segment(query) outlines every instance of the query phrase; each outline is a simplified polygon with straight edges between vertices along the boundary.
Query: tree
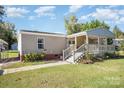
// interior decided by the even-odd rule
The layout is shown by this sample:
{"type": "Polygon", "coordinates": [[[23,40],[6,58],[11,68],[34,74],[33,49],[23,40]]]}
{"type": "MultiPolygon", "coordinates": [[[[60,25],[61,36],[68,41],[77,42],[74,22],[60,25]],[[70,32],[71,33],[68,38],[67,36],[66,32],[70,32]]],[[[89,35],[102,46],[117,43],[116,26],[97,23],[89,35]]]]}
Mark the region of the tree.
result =
{"type": "Polygon", "coordinates": [[[16,42],[17,42],[16,36],[15,25],[13,24],[8,22],[4,22],[3,19],[5,15],[5,11],[4,6],[1,6],[0,4],[0,39],[2,39],[8,43],[8,48],[10,49],[12,44],[16,42]]]}
{"type": "Polygon", "coordinates": [[[0,24],[1,26],[2,24],[0,32],[0,38],[4,40],[8,43],[8,48],[10,49],[12,44],[16,42],[17,42],[16,35],[15,25],[11,23],[5,22],[0,24]]]}
{"type": "Polygon", "coordinates": [[[124,51],[124,41],[121,41],[120,44],[120,50],[123,51],[124,51]]]}
{"type": "Polygon", "coordinates": [[[124,33],[120,30],[118,26],[116,25],[115,27],[114,25],[113,32],[115,36],[115,38],[124,38],[124,33]]]}
{"type": "Polygon", "coordinates": [[[100,21],[96,19],[97,20],[92,20],[89,22],[84,23],[80,23],[76,22],[79,20],[75,17],[77,16],[72,15],[68,17],[67,17],[63,20],[65,20],[65,27],[67,31],[67,34],[71,34],[83,31],[86,31],[90,29],[99,28],[103,28],[109,30],[110,26],[103,21],[103,22],[100,21]]]}
{"type": "Polygon", "coordinates": [[[4,16],[5,16],[5,12],[4,7],[0,5],[0,21],[1,23],[4,16]]]}
{"type": "Polygon", "coordinates": [[[65,27],[67,31],[67,34],[70,34],[75,33],[80,31],[80,25],[81,24],[77,23],[77,19],[76,16],[72,15],[68,18],[63,19],[65,20],[65,27]]]}
{"type": "Polygon", "coordinates": [[[108,24],[107,24],[103,21],[104,22],[100,22],[100,21],[96,19],[97,20],[92,20],[89,22],[87,22],[81,25],[81,31],[83,31],[96,28],[103,28],[109,30],[109,28],[110,28],[108,24]]]}

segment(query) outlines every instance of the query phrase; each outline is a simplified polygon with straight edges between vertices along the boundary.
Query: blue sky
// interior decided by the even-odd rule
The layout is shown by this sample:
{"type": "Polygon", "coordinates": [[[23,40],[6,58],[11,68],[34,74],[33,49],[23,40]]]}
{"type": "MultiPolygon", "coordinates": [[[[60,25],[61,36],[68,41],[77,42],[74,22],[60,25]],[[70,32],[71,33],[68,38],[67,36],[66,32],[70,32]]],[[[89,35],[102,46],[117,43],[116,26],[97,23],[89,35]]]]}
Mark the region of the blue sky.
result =
{"type": "Polygon", "coordinates": [[[32,5],[21,6],[17,5],[19,6],[5,6],[6,10],[6,12],[7,16],[5,20],[15,24],[16,25],[16,29],[19,31],[20,29],[35,30],[43,31],[48,32],[65,33],[66,33],[66,31],[64,25],[64,16],[69,16],[67,15],[73,14],[77,16],[78,20],[78,22],[80,22],[84,23],[93,19],[98,19],[102,21],[104,21],[111,26],[111,30],[115,24],[116,25],[123,31],[124,31],[124,6],[107,5],[103,6],[98,5],[88,6],[89,5],[75,6],[60,5],[54,6],[55,5],[50,6],[46,6],[32,5]]]}

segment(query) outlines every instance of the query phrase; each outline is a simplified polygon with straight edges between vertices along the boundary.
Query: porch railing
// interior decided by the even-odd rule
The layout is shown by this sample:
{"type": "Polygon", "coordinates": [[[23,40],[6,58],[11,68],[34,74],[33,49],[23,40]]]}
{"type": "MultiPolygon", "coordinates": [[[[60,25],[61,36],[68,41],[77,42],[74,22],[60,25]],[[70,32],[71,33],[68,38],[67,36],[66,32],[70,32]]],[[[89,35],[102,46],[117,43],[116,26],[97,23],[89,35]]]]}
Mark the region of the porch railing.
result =
{"type": "Polygon", "coordinates": [[[113,45],[101,45],[89,44],[88,47],[88,51],[92,53],[98,53],[103,52],[101,53],[108,52],[113,52],[115,50],[115,46],[113,45]]]}
{"type": "Polygon", "coordinates": [[[83,57],[83,55],[87,50],[87,44],[83,44],[73,52],[73,60],[74,62],[78,59],[82,57],[83,57]]]}
{"type": "Polygon", "coordinates": [[[72,55],[75,48],[74,44],[73,46],[72,44],[71,46],[64,50],[63,51],[63,61],[72,55]]]}
{"type": "Polygon", "coordinates": [[[76,50],[74,45],[67,48],[68,49],[63,50],[63,60],[65,60],[72,56],[73,60],[72,58],[73,62],[76,62],[76,60],[82,57],[83,57],[83,55],[87,52],[92,54],[96,54],[108,52],[114,52],[115,48],[115,46],[113,45],[104,45],[90,44],[84,44],[82,45],[77,49],[76,50]]]}

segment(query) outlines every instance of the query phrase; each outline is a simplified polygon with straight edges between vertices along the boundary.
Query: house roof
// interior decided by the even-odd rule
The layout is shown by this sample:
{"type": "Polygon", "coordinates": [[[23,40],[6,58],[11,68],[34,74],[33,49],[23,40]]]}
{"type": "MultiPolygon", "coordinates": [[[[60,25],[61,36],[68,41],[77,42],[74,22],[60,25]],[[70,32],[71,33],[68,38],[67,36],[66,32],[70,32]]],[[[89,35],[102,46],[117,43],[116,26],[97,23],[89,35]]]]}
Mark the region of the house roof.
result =
{"type": "Polygon", "coordinates": [[[88,30],[77,33],[70,35],[67,36],[70,37],[79,36],[83,35],[94,36],[107,37],[114,38],[114,34],[112,32],[102,28],[97,28],[89,30],[88,30]]]}
{"type": "Polygon", "coordinates": [[[42,35],[53,36],[57,36],[60,37],[58,36],[62,37],[66,37],[66,35],[65,34],[57,33],[45,32],[38,31],[26,30],[20,30],[20,33],[25,34],[29,34],[33,35],[31,34],[36,35],[42,35]]]}
{"type": "Polygon", "coordinates": [[[76,33],[72,34],[73,35],[68,35],[57,33],[45,32],[37,31],[25,30],[21,30],[21,33],[24,34],[37,35],[41,35],[52,36],[63,37],[67,37],[71,38],[72,36],[72,38],[76,36],[88,35],[89,36],[97,36],[98,38],[98,36],[102,37],[106,37],[113,38],[115,37],[113,33],[111,31],[101,28],[97,28],[89,30],[88,30],[76,33]]]}

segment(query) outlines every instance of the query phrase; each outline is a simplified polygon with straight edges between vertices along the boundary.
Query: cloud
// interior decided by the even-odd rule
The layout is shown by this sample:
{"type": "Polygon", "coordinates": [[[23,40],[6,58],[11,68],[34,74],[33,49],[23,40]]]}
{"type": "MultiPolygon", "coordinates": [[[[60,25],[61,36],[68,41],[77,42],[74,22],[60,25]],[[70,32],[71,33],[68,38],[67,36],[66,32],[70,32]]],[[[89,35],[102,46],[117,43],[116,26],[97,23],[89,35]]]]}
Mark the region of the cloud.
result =
{"type": "Polygon", "coordinates": [[[92,14],[86,14],[88,15],[84,15],[79,18],[79,21],[81,21],[84,20],[82,21],[89,19],[91,15],[92,14]]]}
{"type": "Polygon", "coordinates": [[[119,6],[117,5],[110,5],[105,8],[115,8],[119,6]]]}
{"type": "Polygon", "coordinates": [[[29,18],[29,20],[33,20],[37,17],[33,16],[29,16],[28,20],[29,18]]]}
{"type": "Polygon", "coordinates": [[[88,8],[91,8],[89,9],[97,7],[97,5],[88,5],[88,8]]]}
{"type": "Polygon", "coordinates": [[[68,12],[65,13],[64,16],[75,13],[81,9],[81,8],[85,6],[81,5],[71,5],[73,6],[69,6],[69,8],[68,12]]]}
{"type": "Polygon", "coordinates": [[[69,7],[69,13],[75,13],[84,6],[80,5],[73,5],[69,7]]]}
{"type": "Polygon", "coordinates": [[[40,7],[33,11],[37,14],[37,17],[46,16],[52,17],[51,18],[51,19],[55,18],[55,14],[53,12],[56,7],[54,6],[42,6],[44,7],[40,7]]]}
{"type": "Polygon", "coordinates": [[[118,20],[119,16],[118,13],[119,11],[118,10],[106,9],[101,9],[97,8],[96,11],[97,12],[92,13],[91,16],[97,18],[97,19],[108,20],[118,20]]]}
{"type": "Polygon", "coordinates": [[[124,17],[121,17],[120,19],[116,21],[117,24],[121,24],[124,23],[124,17]]]}
{"type": "Polygon", "coordinates": [[[124,20],[122,18],[123,15],[124,17],[124,10],[113,9],[107,8],[96,8],[96,10],[95,11],[90,13],[86,15],[82,15],[80,18],[80,20],[84,20],[85,19],[86,20],[92,18],[93,18],[106,21],[112,21],[116,23],[123,22],[120,20],[124,20]]]}
{"type": "Polygon", "coordinates": [[[24,17],[25,14],[29,13],[29,10],[28,10],[24,8],[20,8],[12,7],[7,7],[6,11],[7,17],[24,17]]]}

